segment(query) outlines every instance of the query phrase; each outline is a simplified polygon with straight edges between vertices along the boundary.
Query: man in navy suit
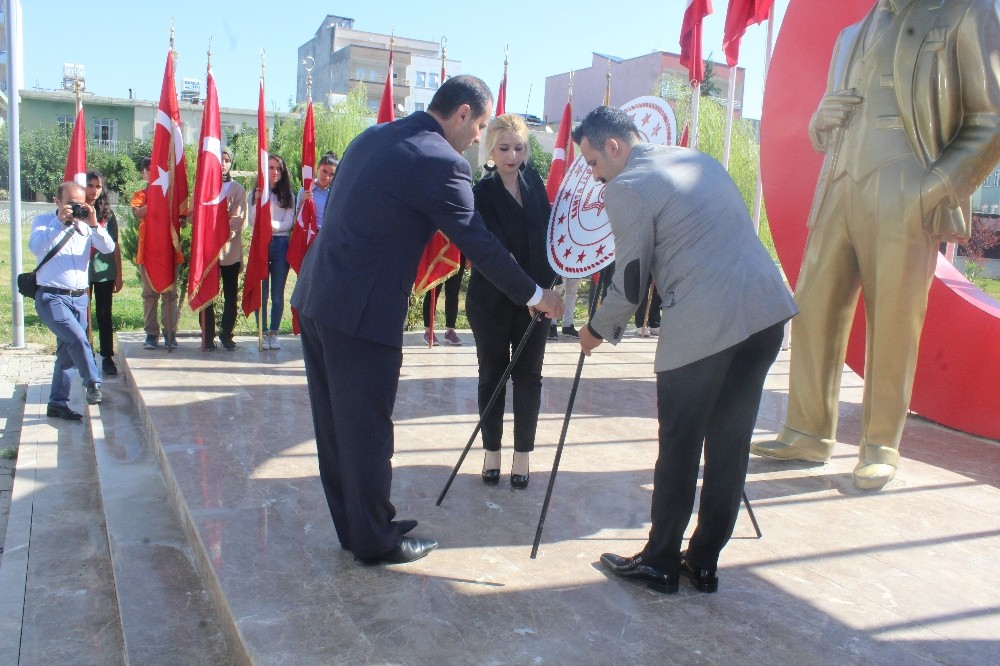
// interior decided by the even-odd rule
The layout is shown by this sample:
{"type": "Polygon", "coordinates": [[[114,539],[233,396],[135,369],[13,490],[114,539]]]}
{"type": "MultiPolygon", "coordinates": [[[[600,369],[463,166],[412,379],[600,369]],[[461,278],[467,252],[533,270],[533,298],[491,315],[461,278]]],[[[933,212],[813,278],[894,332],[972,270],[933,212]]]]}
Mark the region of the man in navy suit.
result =
{"type": "Polygon", "coordinates": [[[554,318],[563,314],[560,296],[535,284],[488,231],[474,207],[471,165],[459,154],[478,140],[492,113],[493,97],[483,80],[465,74],[447,80],[437,91],[426,111],[367,129],[350,144],[341,161],[320,232],[305,259],[291,302],[299,313],[303,350],[319,458],[320,476],[342,548],[352,551],[358,564],[397,564],[419,559],[438,546],[435,540],[403,536],[417,525],[413,520],[396,521],[390,497],[394,443],[391,417],[402,363],[402,335],[410,295],[421,253],[437,229],[459,246],[484,275],[514,301],[523,303],[554,318]]]}

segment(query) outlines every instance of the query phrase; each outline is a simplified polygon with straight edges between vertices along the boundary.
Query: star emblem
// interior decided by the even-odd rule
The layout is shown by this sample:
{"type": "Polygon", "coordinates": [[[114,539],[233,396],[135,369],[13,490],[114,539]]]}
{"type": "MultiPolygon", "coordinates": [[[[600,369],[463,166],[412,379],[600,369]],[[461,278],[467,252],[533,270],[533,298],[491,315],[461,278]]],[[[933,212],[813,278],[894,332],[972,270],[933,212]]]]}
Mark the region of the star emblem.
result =
{"type": "Polygon", "coordinates": [[[584,260],[585,256],[585,252],[582,252],[578,255],[577,260],[578,262],[582,262],[584,260]]]}
{"type": "Polygon", "coordinates": [[[158,177],[154,180],[152,184],[162,189],[163,195],[165,198],[170,185],[170,173],[162,168],[160,165],[155,165],[158,172],[158,177]]]}
{"type": "Polygon", "coordinates": [[[570,247],[571,248],[567,248],[563,256],[564,259],[570,257],[572,253],[572,248],[570,247]]]}
{"type": "Polygon", "coordinates": [[[566,236],[564,234],[559,237],[557,241],[557,245],[562,245],[565,241],[566,236]]]}
{"type": "Polygon", "coordinates": [[[650,121],[651,117],[651,113],[647,113],[643,118],[641,122],[644,127],[650,121]]]}
{"type": "Polygon", "coordinates": [[[650,136],[656,136],[662,128],[662,126],[658,125],[652,130],[650,136]]]}
{"type": "Polygon", "coordinates": [[[566,216],[565,213],[561,213],[558,219],[557,226],[563,224],[565,221],[566,216]]]}
{"type": "Polygon", "coordinates": [[[605,247],[606,246],[602,245],[596,250],[596,254],[598,257],[603,256],[605,249],[605,247]]]}

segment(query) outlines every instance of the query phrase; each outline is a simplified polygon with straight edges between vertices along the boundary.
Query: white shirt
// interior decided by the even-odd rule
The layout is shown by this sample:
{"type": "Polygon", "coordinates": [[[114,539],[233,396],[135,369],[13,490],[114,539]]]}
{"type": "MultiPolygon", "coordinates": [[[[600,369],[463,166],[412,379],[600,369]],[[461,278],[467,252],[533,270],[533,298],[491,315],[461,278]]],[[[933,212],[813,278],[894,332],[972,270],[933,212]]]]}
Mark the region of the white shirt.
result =
{"type": "MultiPolygon", "coordinates": [[[[89,275],[88,271],[92,247],[103,253],[112,253],[115,248],[115,243],[105,228],[99,226],[93,229],[83,220],[73,220],[74,231],[69,240],[56,254],[37,271],[37,282],[39,286],[76,290],[89,287],[89,275]]],[[[49,213],[35,216],[28,243],[29,249],[36,257],[36,262],[40,262],[53,247],[58,244],[64,233],[70,229],[59,220],[56,213],[49,213]]]]}

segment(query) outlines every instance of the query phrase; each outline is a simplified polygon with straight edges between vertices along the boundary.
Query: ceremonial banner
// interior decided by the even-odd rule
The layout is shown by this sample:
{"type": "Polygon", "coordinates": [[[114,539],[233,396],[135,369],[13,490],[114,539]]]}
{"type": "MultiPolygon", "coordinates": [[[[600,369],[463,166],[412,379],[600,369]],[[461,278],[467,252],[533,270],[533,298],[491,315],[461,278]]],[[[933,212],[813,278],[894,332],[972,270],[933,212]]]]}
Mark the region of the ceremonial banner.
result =
{"type": "Polygon", "coordinates": [[[200,148],[196,168],[188,292],[190,307],[197,313],[211,303],[220,291],[219,255],[230,234],[227,200],[224,195],[222,176],[220,115],[216,88],[213,75],[210,69],[207,74],[206,95],[199,141],[200,148]]]}
{"type": "MultiPolygon", "coordinates": [[[[304,198],[294,225],[287,254],[287,259],[291,267],[297,274],[300,270],[301,265],[307,251],[318,231],[314,199],[310,198],[304,198]]],[[[304,191],[311,191],[313,183],[316,154],[313,105],[310,100],[307,107],[303,130],[302,147],[302,186],[304,191]]]]}
{"type": "Polygon", "coordinates": [[[727,58],[727,63],[731,68],[737,65],[741,39],[748,27],[767,20],[774,0],[729,0],[723,40],[723,49],[727,58]]]}
{"type": "Polygon", "coordinates": [[[506,94],[507,86],[507,63],[505,62],[503,77],[498,90],[495,108],[495,116],[503,115],[505,112],[506,94]]]}
{"type": "Polygon", "coordinates": [[[394,113],[393,90],[393,49],[390,45],[388,69],[382,97],[376,122],[376,124],[391,122],[395,119],[394,113]]]}
{"type": "Polygon", "coordinates": [[[572,120],[571,101],[567,101],[560,123],[547,182],[546,189],[550,204],[554,205],[558,191],[566,173],[566,164],[572,164],[574,158],[574,146],[572,138],[572,120]]]}
{"type": "Polygon", "coordinates": [[[261,282],[268,279],[268,251],[272,236],[270,201],[271,195],[268,174],[268,141],[264,100],[264,82],[262,76],[260,86],[258,112],[258,171],[257,186],[261,192],[261,196],[255,198],[255,217],[243,288],[242,309],[245,317],[258,310],[262,304],[261,282]]]}
{"type": "Polygon", "coordinates": [[[702,56],[702,24],[704,17],[713,12],[711,0],[687,0],[687,6],[685,10],[680,38],[680,64],[688,69],[690,81],[700,83],[704,78],[704,64],[702,56]]]}
{"type": "MultiPolygon", "coordinates": [[[[288,250],[286,256],[290,266],[296,273],[300,272],[302,262],[309,247],[315,238],[318,230],[314,200],[310,197],[303,199],[292,233],[288,250]]],[[[303,130],[302,149],[302,179],[304,192],[312,190],[316,151],[313,106],[310,98],[307,108],[303,130]]],[[[292,327],[294,335],[299,333],[298,311],[292,306],[292,327]]]]}
{"type": "Polygon", "coordinates": [[[161,293],[173,287],[175,280],[175,267],[183,262],[180,246],[180,218],[187,215],[188,186],[182,133],[174,80],[174,53],[171,49],[168,53],[158,110],[156,115],[151,156],[150,181],[147,190],[147,213],[144,221],[143,264],[152,287],[161,293]]]}
{"type": "Polygon", "coordinates": [[[82,187],[86,187],[86,133],[84,112],[82,106],[77,113],[69,147],[63,178],[63,182],[74,182],[82,187]]]}
{"type": "MultiPolygon", "coordinates": [[[[570,278],[580,278],[595,274],[614,260],[615,243],[603,202],[604,185],[593,180],[591,169],[582,155],[573,162],[558,191],[548,226],[548,263],[559,276],[570,278]]],[[[633,119],[644,142],[659,145],[676,145],[676,120],[672,109],[663,99],[656,97],[640,97],[625,104],[620,108],[633,119]]]]}

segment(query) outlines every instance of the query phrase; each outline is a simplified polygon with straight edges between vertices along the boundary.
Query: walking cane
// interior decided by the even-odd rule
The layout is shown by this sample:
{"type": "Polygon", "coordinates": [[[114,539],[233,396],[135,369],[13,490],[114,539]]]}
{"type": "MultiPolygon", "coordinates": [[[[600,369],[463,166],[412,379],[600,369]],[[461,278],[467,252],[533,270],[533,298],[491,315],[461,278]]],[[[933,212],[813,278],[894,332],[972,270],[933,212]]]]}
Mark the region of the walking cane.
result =
{"type": "Polygon", "coordinates": [[[509,364],[505,370],[502,377],[492,395],[464,449],[437,500],[436,505],[440,506],[451,485],[481,429],[486,416],[493,407],[506,383],[514,367],[536,324],[542,315],[542,312],[536,312],[518,345],[513,353],[509,364]]]}

